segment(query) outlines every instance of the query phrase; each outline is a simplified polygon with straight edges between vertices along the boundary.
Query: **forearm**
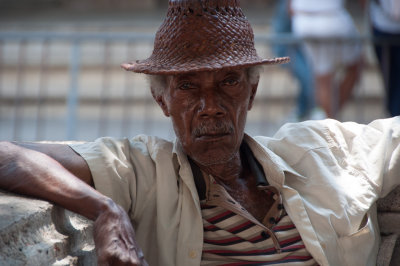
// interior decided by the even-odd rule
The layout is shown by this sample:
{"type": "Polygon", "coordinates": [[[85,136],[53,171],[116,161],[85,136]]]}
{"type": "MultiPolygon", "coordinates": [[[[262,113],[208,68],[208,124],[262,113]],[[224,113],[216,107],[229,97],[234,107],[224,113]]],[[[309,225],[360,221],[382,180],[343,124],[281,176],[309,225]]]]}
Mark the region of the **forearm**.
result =
{"type": "Polygon", "coordinates": [[[58,162],[45,154],[32,150],[23,148],[10,143],[2,142],[0,145],[0,188],[10,191],[47,200],[84,216],[90,219],[95,220],[101,213],[109,208],[112,201],[78,178],[67,170],[58,162]]]}

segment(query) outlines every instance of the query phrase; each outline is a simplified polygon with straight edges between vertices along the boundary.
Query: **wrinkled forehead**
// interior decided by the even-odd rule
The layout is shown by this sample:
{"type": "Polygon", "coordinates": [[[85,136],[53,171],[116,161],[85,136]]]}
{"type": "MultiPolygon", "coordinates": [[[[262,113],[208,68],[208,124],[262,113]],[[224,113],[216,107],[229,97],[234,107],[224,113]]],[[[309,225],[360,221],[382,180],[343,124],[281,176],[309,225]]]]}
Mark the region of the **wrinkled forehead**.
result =
{"type": "Polygon", "coordinates": [[[225,68],[225,69],[206,71],[202,71],[190,72],[179,74],[165,76],[168,83],[178,81],[183,79],[194,80],[198,80],[207,81],[224,79],[226,76],[231,75],[236,75],[241,77],[245,77],[247,75],[248,69],[249,68],[239,68],[233,69],[225,68]]]}

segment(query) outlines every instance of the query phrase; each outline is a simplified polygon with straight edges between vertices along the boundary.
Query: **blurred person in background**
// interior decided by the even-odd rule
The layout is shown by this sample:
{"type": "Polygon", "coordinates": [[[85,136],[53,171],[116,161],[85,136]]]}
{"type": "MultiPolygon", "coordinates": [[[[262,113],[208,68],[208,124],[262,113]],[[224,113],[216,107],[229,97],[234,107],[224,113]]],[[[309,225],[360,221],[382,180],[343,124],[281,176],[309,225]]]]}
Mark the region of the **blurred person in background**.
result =
{"type": "Polygon", "coordinates": [[[386,108],[391,116],[395,116],[400,115],[400,0],[370,0],[370,15],[372,36],[376,38],[375,49],[376,55],[380,65],[384,82],[384,86],[386,91],[386,108]]]}
{"type": "MultiPolygon", "coordinates": [[[[311,67],[300,45],[296,43],[294,44],[288,44],[278,43],[272,47],[275,54],[280,57],[285,56],[289,56],[291,59],[291,64],[284,65],[299,82],[299,91],[297,97],[297,106],[295,112],[291,114],[288,120],[291,121],[299,121],[313,119],[311,111],[315,108],[314,87],[314,82],[311,67]]],[[[272,20],[272,28],[275,33],[280,34],[291,34],[292,30],[289,0],[281,0],[277,2],[272,20]]]]}
{"type": "Polygon", "coordinates": [[[335,117],[340,109],[348,100],[352,94],[352,90],[359,78],[362,63],[361,48],[360,44],[352,42],[340,41],[341,38],[354,37],[359,35],[357,30],[351,17],[345,8],[345,4],[344,0],[291,0],[292,24],[294,34],[302,38],[306,38],[303,44],[305,51],[311,62],[315,81],[316,93],[316,102],[322,110],[316,110],[316,114],[317,118],[330,117],[335,117]],[[341,69],[343,69],[342,75],[338,75],[341,69]]]}

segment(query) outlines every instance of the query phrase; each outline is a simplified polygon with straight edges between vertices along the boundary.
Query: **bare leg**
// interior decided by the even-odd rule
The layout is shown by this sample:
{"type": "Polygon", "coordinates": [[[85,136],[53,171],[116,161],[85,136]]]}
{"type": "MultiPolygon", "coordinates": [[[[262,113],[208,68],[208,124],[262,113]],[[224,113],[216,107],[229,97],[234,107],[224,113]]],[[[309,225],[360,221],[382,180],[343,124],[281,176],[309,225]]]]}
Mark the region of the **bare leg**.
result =
{"type": "Polygon", "coordinates": [[[339,86],[340,95],[339,98],[339,108],[342,108],[344,104],[348,101],[352,94],[353,90],[354,87],[357,81],[359,80],[362,67],[362,61],[361,59],[346,67],[346,72],[344,77],[339,86]]]}
{"type": "Polygon", "coordinates": [[[329,73],[327,74],[321,75],[317,75],[316,78],[316,94],[317,104],[324,110],[328,117],[333,117],[332,102],[331,98],[332,100],[333,79],[333,73],[329,73]]]}
{"type": "Polygon", "coordinates": [[[334,73],[330,73],[316,76],[316,96],[318,105],[325,111],[328,117],[334,118],[336,114],[350,98],[352,94],[354,86],[359,79],[362,67],[362,60],[359,60],[354,63],[346,67],[345,74],[339,85],[338,92],[334,82],[334,73]],[[335,93],[339,93],[339,97],[336,97],[335,93]]]}

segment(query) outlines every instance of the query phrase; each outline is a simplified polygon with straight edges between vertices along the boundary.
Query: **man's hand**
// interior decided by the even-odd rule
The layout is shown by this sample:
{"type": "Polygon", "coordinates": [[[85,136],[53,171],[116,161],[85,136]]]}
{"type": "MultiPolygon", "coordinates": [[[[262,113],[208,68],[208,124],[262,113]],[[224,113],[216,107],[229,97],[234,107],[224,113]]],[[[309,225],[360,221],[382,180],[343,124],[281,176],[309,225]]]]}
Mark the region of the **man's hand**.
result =
{"type": "Polygon", "coordinates": [[[118,205],[112,202],[110,209],[101,213],[94,223],[94,238],[98,260],[98,265],[102,266],[115,265],[137,265],[146,266],[148,265],[144,259],[143,253],[137,244],[134,238],[135,234],[129,218],[125,211],[118,205]]]}

